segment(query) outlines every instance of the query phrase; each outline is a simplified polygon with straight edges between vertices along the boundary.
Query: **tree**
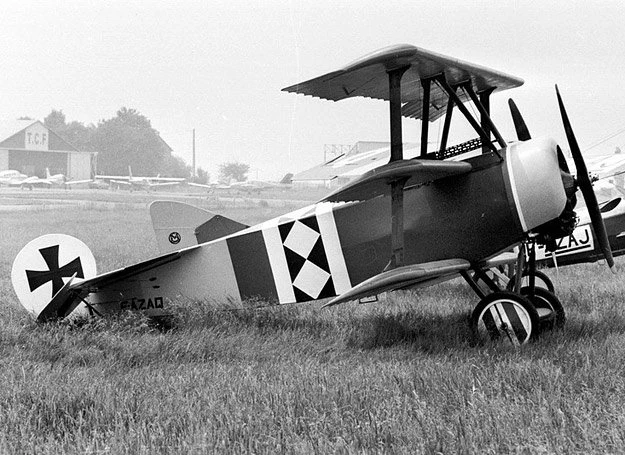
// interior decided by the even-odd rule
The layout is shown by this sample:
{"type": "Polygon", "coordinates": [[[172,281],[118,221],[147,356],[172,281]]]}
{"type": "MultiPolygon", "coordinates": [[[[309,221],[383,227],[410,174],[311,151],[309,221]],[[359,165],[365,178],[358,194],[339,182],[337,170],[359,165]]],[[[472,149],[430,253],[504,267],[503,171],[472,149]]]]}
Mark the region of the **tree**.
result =
{"type": "Polygon", "coordinates": [[[250,167],[248,164],[237,162],[227,162],[229,163],[224,163],[219,166],[219,177],[220,181],[227,182],[233,180],[237,182],[242,182],[248,179],[246,175],[248,172],[250,167]]]}
{"type": "Polygon", "coordinates": [[[196,177],[194,180],[195,183],[201,183],[208,184],[209,182],[209,177],[210,177],[207,171],[200,167],[199,166],[196,170],[196,177]]]}
{"type": "Polygon", "coordinates": [[[161,174],[166,175],[169,177],[176,177],[189,178],[191,175],[191,166],[186,164],[186,162],[180,157],[174,155],[170,155],[165,158],[163,166],[161,169],[161,174]]]}
{"type": "Polygon", "coordinates": [[[43,122],[45,126],[51,129],[58,134],[61,134],[65,130],[67,126],[66,121],[66,117],[62,110],[57,110],[53,109],[48,116],[45,117],[43,122]]]}
{"type": "Polygon", "coordinates": [[[112,118],[98,122],[97,126],[90,124],[86,126],[82,123],[75,121],[68,123],[62,110],[53,109],[44,120],[45,125],[65,140],[80,150],[98,152],[98,172],[102,174],[110,174],[127,175],[129,165],[137,175],[154,176],[160,174],[164,176],[189,178],[191,174],[191,167],[185,163],[182,158],[172,155],[172,150],[161,138],[158,131],[152,128],[150,120],[136,110],[123,107],[112,118]]]}
{"type": "Polygon", "coordinates": [[[150,121],[136,110],[122,107],[113,118],[99,122],[92,140],[92,146],[99,152],[98,161],[99,172],[110,174],[126,174],[130,165],[139,173],[145,175],[157,175],[169,168],[177,166],[176,162],[171,160],[171,149],[160,137],[159,132],[152,128],[150,121]]]}
{"type": "Polygon", "coordinates": [[[92,144],[92,139],[96,128],[92,125],[86,126],[82,123],[74,121],[68,124],[64,113],[60,110],[53,109],[49,115],[44,118],[44,125],[81,151],[95,151],[92,144]]]}

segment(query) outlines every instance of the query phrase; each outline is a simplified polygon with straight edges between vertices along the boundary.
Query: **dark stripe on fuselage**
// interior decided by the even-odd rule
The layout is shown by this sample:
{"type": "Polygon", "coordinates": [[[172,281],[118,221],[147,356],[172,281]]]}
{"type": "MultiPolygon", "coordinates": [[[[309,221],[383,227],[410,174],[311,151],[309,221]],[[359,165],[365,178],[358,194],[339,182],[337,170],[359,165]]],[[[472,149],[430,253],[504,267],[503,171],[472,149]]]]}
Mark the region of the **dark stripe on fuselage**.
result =
{"type": "Polygon", "coordinates": [[[261,231],[258,231],[232,237],[227,239],[227,244],[242,301],[245,300],[262,297],[263,300],[270,301],[278,301],[278,296],[263,236],[261,231]]]}
{"type": "MultiPolygon", "coordinates": [[[[459,258],[475,261],[484,259],[521,240],[523,234],[518,223],[514,202],[508,198],[502,168],[506,166],[493,153],[468,159],[474,169],[471,173],[442,179],[428,184],[406,189],[404,196],[405,264],[423,263],[436,260],[459,258]]],[[[383,196],[334,210],[334,215],[351,283],[359,283],[384,270],[391,256],[391,205],[390,196],[383,196]]]]}

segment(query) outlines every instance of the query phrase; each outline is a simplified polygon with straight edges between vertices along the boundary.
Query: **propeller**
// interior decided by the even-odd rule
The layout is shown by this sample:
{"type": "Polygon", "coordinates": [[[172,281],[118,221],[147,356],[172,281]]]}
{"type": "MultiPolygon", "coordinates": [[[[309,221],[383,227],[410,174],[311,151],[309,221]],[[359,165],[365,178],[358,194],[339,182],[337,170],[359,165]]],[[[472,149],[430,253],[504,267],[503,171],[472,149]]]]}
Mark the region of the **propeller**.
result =
{"type": "Polygon", "coordinates": [[[579,187],[585,200],[593,228],[603,254],[610,268],[613,269],[614,262],[604,222],[601,213],[583,157],[572,128],[567,114],[559,91],[556,84],[556,90],[559,107],[566,135],[577,172],[577,179],[579,187]]]}
{"type": "MultiPolygon", "coordinates": [[[[516,132],[517,132],[517,137],[519,141],[523,141],[530,140],[531,136],[528,129],[526,124],[521,114],[514,101],[510,98],[508,102],[516,132]]],[[[570,174],[570,172],[567,161],[560,147],[557,145],[557,151],[559,164],[560,168],[568,174],[570,174]]]]}
{"type": "MultiPolygon", "coordinates": [[[[582,193],[587,206],[592,225],[600,246],[602,252],[610,268],[613,269],[614,262],[604,222],[601,213],[588,173],[585,163],[574,134],[560,94],[556,84],[556,91],[561,115],[569,144],[577,172],[577,184],[582,193]]],[[[508,102],[518,139],[521,141],[531,140],[531,136],[524,120],[514,101],[510,98],[508,102]]],[[[557,145],[557,152],[560,169],[562,170],[563,180],[566,186],[573,186],[573,180],[570,174],[569,168],[561,148],[557,145]]]]}
{"type": "Polygon", "coordinates": [[[531,139],[531,136],[523,118],[514,101],[510,98],[508,101],[509,106],[513,120],[517,135],[519,141],[526,141],[531,139]]]}

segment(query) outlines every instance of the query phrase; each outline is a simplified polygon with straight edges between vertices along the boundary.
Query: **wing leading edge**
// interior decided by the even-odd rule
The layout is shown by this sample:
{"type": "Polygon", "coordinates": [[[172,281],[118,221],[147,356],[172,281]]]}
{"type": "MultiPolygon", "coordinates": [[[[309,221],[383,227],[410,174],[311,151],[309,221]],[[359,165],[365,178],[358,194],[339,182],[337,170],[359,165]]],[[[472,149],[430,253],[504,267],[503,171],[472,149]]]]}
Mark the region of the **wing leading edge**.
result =
{"type": "MultiPolygon", "coordinates": [[[[302,94],[334,101],[358,96],[389,101],[388,71],[404,67],[408,67],[402,78],[402,88],[401,99],[403,116],[418,119],[422,119],[422,95],[421,80],[443,75],[452,87],[469,81],[476,93],[500,91],[520,86],[525,82],[521,79],[498,71],[406,44],[400,44],[387,47],[366,55],[341,69],[307,81],[282,89],[283,91],[302,94]]],[[[433,121],[444,115],[448,96],[438,84],[432,84],[430,98],[429,120],[433,121]]],[[[466,93],[457,93],[463,102],[470,100],[466,93]]]]}

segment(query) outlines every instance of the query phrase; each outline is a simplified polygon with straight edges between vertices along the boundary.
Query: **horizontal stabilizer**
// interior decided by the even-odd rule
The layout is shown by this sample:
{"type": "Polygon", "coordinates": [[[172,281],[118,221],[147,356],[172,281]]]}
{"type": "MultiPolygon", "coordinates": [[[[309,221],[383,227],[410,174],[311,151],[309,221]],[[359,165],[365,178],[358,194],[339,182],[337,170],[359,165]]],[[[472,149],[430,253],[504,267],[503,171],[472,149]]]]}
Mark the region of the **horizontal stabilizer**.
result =
{"type": "Polygon", "coordinates": [[[426,263],[400,267],[383,272],[355,286],[351,289],[327,303],[324,307],[332,306],[349,301],[358,299],[397,289],[415,286],[422,283],[435,279],[455,274],[470,268],[470,263],[463,259],[447,259],[449,260],[434,261],[426,263]]]}
{"type": "Polygon", "coordinates": [[[420,159],[411,159],[409,160],[398,160],[371,170],[360,177],[327,196],[324,200],[331,202],[365,200],[381,195],[390,193],[390,183],[403,179],[407,179],[406,186],[422,184],[446,177],[460,175],[471,172],[472,167],[470,163],[462,161],[444,161],[420,159]]]}
{"type": "Polygon", "coordinates": [[[68,315],[77,307],[80,302],[80,298],[77,298],[80,292],[72,291],[70,287],[76,275],[75,273],[54,296],[52,299],[39,314],[37,317],[37,321],[42,322],[66,317],[68,315]]]}

